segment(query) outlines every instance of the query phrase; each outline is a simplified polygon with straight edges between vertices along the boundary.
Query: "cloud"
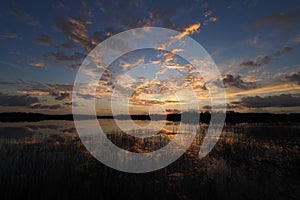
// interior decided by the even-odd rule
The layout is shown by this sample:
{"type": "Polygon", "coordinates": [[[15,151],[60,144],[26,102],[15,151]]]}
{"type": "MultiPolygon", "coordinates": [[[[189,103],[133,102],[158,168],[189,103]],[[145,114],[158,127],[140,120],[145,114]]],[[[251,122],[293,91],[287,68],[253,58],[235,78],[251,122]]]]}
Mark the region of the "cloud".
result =
{"type": "Polygon", "coordinates": [[[210,10],[209,10],[205,12],[204,11],[203,15],[205,19],[204,18],[203,25],[207,25],[212,22],[216,22],[218,19],[217,17],[213,16],[213,12],[210,10]]]}
{"type": "Polygon", "coordinates": [[[206,20],[205,21],[206,25],[208,22],[214,22],[218,21],[218,18],[216,17],[211,17],[206,20]]]}
{"type": "Polygon", "coordinates": [[[39,34],[37,38],[32,41],[35,43],[41,45],[50,45],[52,41],[52,38],[48,35],[44,33],[40,33],[42,34],[39,34]]]}
{"type": "Polygon", "coordinates": [[[126,71],[130,68],[132,68],[140,66],[143,64],[144,64],[145,61],[144,58],[141,58],[137,60],[132,62],[127,62],[123,60],[120,60],[119,62],[119,66],[123,68],[123,71],[126,71]]]}
{"type": "Polygon", "coordinates": [[[182,29],[181,33],[174,35],[170,36],[166,41],[164,41],[157,45],[156,49],[159,50],[166,50],[166,48],[175,42],[176,42],[181,39],[185,36],[190,35],[195,33],[199,33],[199,28],[200,30],[201,24],[199,23],[195,23],[186,26],[186,27],[180,29],[182,29]]]}
{"type": "Polygon", "coordinates": [[[298,83],[296,84],[300,85],[300,72],[296,72],[298,73],[294,73],[288,76],[286,76],[286,78],[288,81],[298,83]]]}
{"type": "MultiPolygon", "coordinates": [[[[35,109],[48,109],[53,110],[57,109],[62,108],[61,104],[47,105],[43,105],[37,97],[30,96],[29,94],[33,94],[37,95],[39,91],[40,93],[44,91],[40,91],[36,90],[37,91],[31,90],[32,91],[27,90],[27,94],[25,89],[25,95],[14,95],[4,94],[0,92],[0,106],[9,107],[23,107],[22,109],[26,108],[35,109]]],[[[54,99],[59,101],[66,99],[70,97],[70,93],[66,92],[62,92],[58,89],[61,89],[65,87],[65,85],[57,85],[57,90],[53,90],[52,93],[48,92],[49,93],[45,92],[42,94],[47,94],[56,98],[54,99]]],[[[63,104],[66,105],[67,107],[67,104],[63,104]]],[[[52,84],[47,84],[50,85],[52,84]]]]}
{"type": "Polygon", "coordinates": [[[148,9],[145,1],[134,0],[120,1],[101,0],[97,2],[104,15],[104,19],[118,25],[120,27],[126,30],[139,27],[144,27],[153,26],[155,23],[162,27],[174,29],[175,24],[172,21],[173,17],[175,17],[178,12],[174,12],[176,11],[170,8],[172,7],[152,10],[148,9]]]}
{"type": "Polygon", "coordinates": [[[80,68],[81,64],[70,64],[72,65],[68,65],[67,67],[72,70],[78,70],[80,68]]]}
{"type": "Polygon", "coordinates": [[[109,32],[109,30],[106,34],[100,31],[95,31],[91,37],[90,36],[90,40],[89,38],[91,44],[92,44],[91,48],[95,47],[96,45],[106,39],[108,35],[109,36],[115,34],[115,32],[111,30],[113,32],[109,32]]]}
{"type": "Polygon", "coordinates": [[[166,112],[171,113],[181,113],[181,110],[177,109],[166,109],[166,112]]]}
{"type": "Polygon", "coordinates": [[[72,49],[76,48],[76,45],[73,43],[64,43],[60,45],[62,46],[61,47],[65,48],[66,49],[72,49]]]}
{"type": "Polygon", "coordinates": [[[15,34],[10,32],[0,32],[0,39],[15,39],[19,37],[15,34]]]}
{"type": "Polygon", "coordinates": [[[63,104],[63,105],[68,106],[72,106],[74,104],[71,102],[66,102],[64,103],[63,104]]]}
{"type": "Polygon", "coordinates": [[[247,96],[250,94],[261,94],[280,93],[287,93],[295,91],[300,90],[300,85],[292,84],[283,82],[281,83],[272,82],[265,85],[261,85],[258,87],[252,89],[239,91],[234,91],[226,94],[228,98],[233,97],[243,96],[247,96]]]}
{"type": "Polygon", "coordinates": [[[246,61],[240,64],[243,66],[252,67],[258,67],[269,64],[271,62],[272,58],[269,56],[258,56],[252,60],[246,61]]]}
{"type": "Polygon", "coordinates": [[[55,63],[56,62],[63,61],[63,62],[68,61],[82,61],[86,56],[86,55],[79,52],[75,52],[74,54],[69,56],[64,53],[65,52],[59,51],[57,52],[50,52],[46,53],[43,55],[46,60],[50,60],[50,59],[54,58],[55,63]]]}
{"type": "Polygon", "coordinates": [[[69,97],[70,95],[70,93],[64,92],[60,93],[53,93],[50,95],[55,96],[55,100],[63,100],[69,97]]]}
{"type": "MultiPolygon", "coordinates": [[[[239,106],[235,105],[227,104],[226,107],[226,109],[232,109],[239,108],[239,106]]],[[[206,105],[201,107],[205,110],[211,110],[212,108],[212,106],[210,105],[206,105]]],[[[215,105],[214,108],[217,109],[224,109],[224,106],[222,105],[215,105]]]]}
{"type": "Polygon", "coordinates": [[[278,50],[273,53],[274,54],[268,55],[260,55],[253,59],[248,61],[243,62],[240,64],[241,66],[252,67],[258,67],[266,65],[271,63],[272,60],[281,56],[287,53],[289,53],[293,51],[293,48],[291,47],[284,47],[282,50],[278,50]]]}
{"type": "MultiPolygon", "coordinates": [[[[98,44],[108,37],[125,30],[140,27],[158,26],[175,29],[182,31],[178,38],[198,32],[201,25],[198,23],[192,24],[184,28],[180,28],[176,27],[172,20],[179,13],[172,9],[148,10],[140,5],[145,3],[142,1],[131,0],[123,2],[112,2],[108,0],[103,0],[96,3],[102,11],[104,21],[110,21],[112,26],[104,27],[103,26],[101,31],[92,32],[89,27],[92,23],[89,16],[91,15],[92,10],[88,5],[86,1],[82,1],[82,5],[81,14],[76,18],[66,17],[68,18],[56,17],[53,19],[55,27],[65,35],[65,37],[78,44],[86,51],[89,52],[98,44]],[[134,9],[138,12],[133,12],[134,9]],[[117,29],[111,27],[118,27],[117,29]]],[[[206,20],[210,22],[217,21],[216,17],[211,16],[206,12],[206,20]]]]}
{"type": "Polygon", "coordinates": [[[240,75],[237,75],[235,78],[233,75],[229,74],[226,74],[221,77],[223,78],[221,78],[226,88],[227,87],[235,87],[241,89],[252,89],[256,87],[256,84],[253,82],[249,82],[243,81],[240,75]]]}
{"type": "Polygon", "coordinates": [[[17,9],[14,9],[11,11],[13,15],[15,15],[18,19],[31,26],[36,26],[40,25],[39,21],[35,20],[33,17],[22,11],[17,9]]]}
{"type": "Polygon", "coordinates": [[[206,18],[212,15],[214,13],[210,10],[208,11],[207,11],[202,15],[206,18]]]}
{"type": "Polygon", "coordinates": [[[54,110],[52,109],[57,109],[61,108],[61,105],[60,104],[50,105],[43,105],[39,103],[37,104],[31,105],[30,108],[35,109],[49,109],[54,110]]]}
{"type": "Polygon", "coordinates": [[[78,44],[87,52],[89,52],[101,42],[110,36],[120,32],[122,31],[111,27],[106,27],[105,31],[96,31],[89,35],[89,31],[88,26],[92,24],[92,22],[88,20],[84,20],[82,17],[79,19],[75,19],[68,17],[69,18],[56,17],[53,19],[55,27],[63,33],[65,37],[78,44]]]}
{"type": "MultiPolygon", "coordinates": [[[[116,34],[122,31],[121,30],[116,29],[112,27],[107,27],[106,30],[106,34],[104,35],[109,36],[111,36],[116,34]]],[[[95,36],[95,31],[94,33],[94,38],[95,36]]]]}
{"type": "Polygon", "coordinates": [[[29,96],[30,95],[11,95],[0,93],[0,106],[23,106],[28,107],[35,103],[39,103],[39,102],[38,98],[29,96]]]}
{"type": "Polygon", "coordinates": [[[162,9],[160,10],[151,12],[150,15],[150,19],[155,21],[152,22],[153,24],[158,22],[154,22],[156,21],[160,21],[162,23],[163,27],[168,28],[174,28],[175,24],[170,20],[175,16],[175,12],[173,10],[169,9],[162,9]]]}
{"type": "Polygon", "coordinates": [[[299,24],[300,18],[300,10],[298,9],[294,10],[292,10],[285,13],[281,12],[274,12],[273,14],[269,15],[262,16],[255,22],[251,24],[246,24],[244,28],[246,31],[252,28],[258,28],[273,27],[281,29],[286,29],[296,25],[299,24]]]}
{"type": "Polygon", "coordinates": [[[193,23],[195,24],[191,24],[185,27],[181,33],[182,34],[179,34],[175,36],[172,37],[172,39],[180,39],[187,35],[192,35],[190,34],[198,33],[201,26],[201,24],[199,23],[193,23]]]}
{"type": "Polygon", "coordinates": [[[42,62],[34,62],[29,64],[32,66],[37,67],[43,67],[45,64],[42,62]]]}
{"type": "Polygon", "coordinates": [[[299,34],[295,36],[293,40],[293,42],[298,43],[300,43],[300,34],[299,34]]]}
{"type": "Polygon", "coordinates": [[[218,18],[213,16],[209,17],[208,17],[203,21],[203,25],[208,25],[210,23],[218,21],[218,18]]]}
{"type": "Polygon", "coordinates": [[[273,55],[273,57],[279,57],[286,53],[289,53],[293,51],[293,48],[291,47],[283,47],[285,48],[281,50],[277,50],[273,55]]]}
{"type": "Polygon", "coordinates": [[[232,102],[232,104],[250,108],[254,108],[273,107],[295,107],[300,106],[300,96],[294,96],[290,94],[280,94],[282,95],[274,96],[270,96],[262,97],[258,96],[250,97],[243,97],[240,101],[236,102],[232,102]]]}
{"type": "Polygon", "coordinates": [[[61,31],[67,38],[80,45],[88,52],[93,49],[96,46],[88,35],[88,30],[87,25],[91,24],[91,22],[90,21],[86,21],[76,20],[72,18],[65,18],[57,17],[55,18],[54,19],[54,23],[57,29],[61,31]]]}
{"type": "MultiPolygon", "coordinates": [[[[27,94],[46,96],[54,97],[54,99],[59,101],[62,100],[69,99],[71,93],[73,89],[73,85],[65,84],[44,84],[37,82],[33,83],[30,83],[23,89],[18,92],[22,94],[27,94]]],[[[23,84],[27,84],[29,83],[25,83],[23,84]]]]}
{"type": "Polygon", "coordinates": [[[131,104],[137,106],[147,106],[160,105],[164,105],[165,103],[165,102],[158,100],[156,100],[152,99],[154,100],[142,99],[133,99],[135,100],[129,99],[131,100],[130,103],[131,104]]]}
{"type": "MultiPolygon", "coordinates": [[[[16,85],[16,82],[2,81],[0,81],[0,85],[16,85]]],[[[0,94],[1,94],[1,93],[0,92],[0,94]]]]}

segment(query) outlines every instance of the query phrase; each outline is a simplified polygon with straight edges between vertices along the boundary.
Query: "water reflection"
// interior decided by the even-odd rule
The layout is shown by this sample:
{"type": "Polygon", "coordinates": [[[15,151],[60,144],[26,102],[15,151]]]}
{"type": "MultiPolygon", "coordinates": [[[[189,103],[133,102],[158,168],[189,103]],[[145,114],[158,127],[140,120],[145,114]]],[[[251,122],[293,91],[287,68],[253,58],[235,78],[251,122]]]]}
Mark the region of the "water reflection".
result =
{"type": "MultiPolygon", "coordinates": [[[[126,132],[122,131],[113,119],[100,119],[99,123],[109,139],[115,144],[122,148],[137,152],[145,151],[147,152],[156,150],[168,144],[173,139],[176,134],[188,134],[191,132],[189,124],[183,124],[180,133],[179,128],[180,122],[161,121],[154,121],[152,122],[155,132],[150,129],[143,130],[133,129],[129,126],[126,126],[126,119],[118,122],[124,124],[121,126],[126,128],[126,132]],[[165,124],[160,131],[157,131],[155,126],[161,126],[162,122],[165,124]],[[145,135],[153,135],[149,137],[144,138],[145,135]],[[138,137],[131,136],[133,135],[138,137]]],[[[68,143],[79,140],[75,126],[73,121],[56,120],[50,121],[9,123],[0,123],[0,142],[22,142],[41,143],[45,142],[68,143]]],[[[246,144],[254,143],[259,146],[261,142],[271,143],[275,145],[284,145],[286,144],[299,145],[300,131],[300,126],[298,123],[284,124],[277,123],[271,124],[263,123],[258,124],[244,123],[240,124],[226,124],[219,138],[219,143],[226,143],[231,144],[235,143],[246,144]]],[[[203,123],[198,126],[197,135],[191,148],[199,149],[208,128],[208,124],[203,123]]],[[[142,127],[148,125],[149,121],[136,120],[135,123],[142,127]]],[[[89,122],[87,119],[87,126],[89,122]]]]}

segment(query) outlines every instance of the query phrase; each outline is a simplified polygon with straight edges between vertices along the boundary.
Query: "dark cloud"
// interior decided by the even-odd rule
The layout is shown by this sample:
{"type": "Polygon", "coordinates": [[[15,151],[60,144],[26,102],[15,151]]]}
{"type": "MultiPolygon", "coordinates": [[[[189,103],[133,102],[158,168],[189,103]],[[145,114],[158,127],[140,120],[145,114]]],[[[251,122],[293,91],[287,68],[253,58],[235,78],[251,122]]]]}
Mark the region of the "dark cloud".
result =
{"type": "Polygon", "coordinates": [[[110,21],[112,25],[107,27],[103,27],[102,31],[98,31],[92,32],[89,29],[89,25],[93,23],[90,20],[93,10],[93,9],[86,1],[82,1],[82,5],[80,13],[77,18],[70,18],[56,17],[53,19],[55,27],[63,33],[65,37],[78,44],[87,52],[91,51],[96,45],[104,40],[108,37],[124,30],[139,27],[151,26],[155,24],[168,28],[175,28],[175,24],[172,22],[172,18],[176,15],[175,11],[171,9],[164,9],[152,11],[147,10],[143,7],[139,5],[143,3],[139,1],[134,0],[124,1],[117,1],[103,0],[97,2],[104,15],[104,20],[110,21]],[[120,27],[117,29],[111,27],[113,27],[120,27]]]}
{"type": "Polygon", "coordinates": [[[204,110],[211,110],[211,106],[210,105],[206,105],[202,107],[204,110]]]}
{"type": "Polygon", "coordinates": [[[45,84],[38,82],[29,82],[23,81],[19,83],[22,84],[26,86],[21,92],[29,92],[29,93],[33,91],[34,92],[49,92],[49,94],[56,93],[58,93],[58,91],[62,91],[64,92],[68,91],[72,91],[73,87],[73,85],[69,84],[45,84]]]}
{"type": "Polygon", "coordinates": [[[31,106],[30,107],[30,108],[35,109],[51,109],[52,110],[61,108],[61,105],[60,104],[50,105],[35,104],[31,106]]]}
{"type": "Polygon", "coordinates": [[[50,45],[52,41],[52,38],[48,35],[44,33],[41,33],[37,38],[33,40],[34,43],[44,45],[50,45]]]}
{"type": "Polygon", "coordinates": [[[64,43],[60,45],[62,46],[61,47],[65,48],[66,49],[75,49],[76,47],[76,45],[72,43],[64,43]]]}
{"type": "MultiPolygon", "coordinates": [[[[106,39],[108,37],[101,31],[96,31],[96,33],[95,31],[91,37],[91,40],[98,44],[99,43],[106,39]]],[[[112,34],[112,35],[116,33],[114,32],[112,33],[108,33],[111,34],[112,34]]]]}
{"type": "Polygon", "coordinates": [[[287,76],[286,75],[286,79],[291,82],[294,82],[300,85],[300,72],[298,72],[291,75],[287,76]]]}
{"type": "Polygon", "coordinates": [[[175,24],[171,21],[177,14],[174,9],[171,9],[171,7],[160,9],[151,10],[147,9],[147,6],[143,6],[144,1],[136,0],[118,1],[102,0],[98,2],[98,6],[99,5],[104,14],[106,19],[121,26],[125,29],[129,29],[133,28],[149,26],[156,24],[163,27],[168,28],[174,28],[175,24]]]}
{"type": "Polygon", "coordinates": [[[46,53],[43,55],[46,60],[50,60],[54,58],[54,61],[58,62],[61,61],[82,61],[86,56],[87,55],[77,52],[76,52],[72,55],[69,56],[64,53],[65,52],[59,51],[57,52],[50,52],[46,53]]]}
{"type": "Polygon", "coordinates": [[[14,9],[11,11],[13,15],[15,15],[18,19],[31,26],[36,26],[40,25],[39,21],[35,20],[33,17],[22,11],[17,9],[14,9]]]}
{"type": "MultiPolygon", "coordinates": [[[[15,85],[18,83],[14,82],[4,81],[0,81],[0,85],[15,85]]],[[[0,92],[0,94],[1,94],[1,93],[0,92]]]]}
{"type": "Polygon", "coordinates": [[[170,104],[175,103],[179,103],[183,101],[171,100],[166,100],[163,102],[168,103],[172,103],[170,104]]]}
{"type": "Polygon", "coordinates": [[[95,46],[92,41],[90,37],[88,35],[88,30],[87,25],[91,23],[92,22],[87,21],[83,21],[77,20],[70,18],[65,18],[57,17],[55,18],[54,19],[54,24],[58,30],[60,30],[66,37],[74,42],[79,44],[88,52],[94,48],[95,46]]]}
{"type": "MultiPolygon", "coordinates": [[[[228,104],[224,107],[225,106],[219,106],[217,105],[213,107],[216,109],[221,109],[219,108],[223,109],[225,108],[228,109],[234,109],[239,108],[239,106],[230,104],[228,104]]],[[[211,110],[212,108],[212,106],[210,105],[206,105],[202,107],[204,110],[211,110]]]]}
{"type": "Polygon", "coordinates": [[[107,27],[104,31],[96,31],[94,32],[90,35],[88,35],[89,30],[88,29],[88,25],[92,23],[89,21],[77,20],[70,18],[63,18],[57,17],[55,18],[54,19],[54,23],[57,29],[59,29],[67,38],[76,43],[80,45],[85,51],[89,52],[98,44],[110,36],[118,33],[122,31],[111,27],[107,27]]]}
{"type": "Polygon", "coordinates": [[[258,96],[250,97],[243,97],[240,101],[236,102],[232,102],[232,104],[250,108],[254,108],[273,107],[293,107],[300,106],[300,96],[294,96],[290,94],[281,94],[283,95],[275,96],[270,96],[262,97],[258,96]]]}
{"type": "Polygon", "coordinates": [[[72,70],[78,70],[80,68],[81,64],[70,64],[72,65],[68,65],[67,67],[72,70]]]}
{"type": "Polygon", "coordinates": [[[135,99],[132,101],[129,102],[133,105],[140,106],[148,106],[159,105],[163,105],[166,104],[162,101],[156,100],[149,100],[139,99],[135,99]]]}
{"type": "Polygon", "coordinates": [[[293,49],[292,47],[286,47],[282,50],[279,50],[274,53],[273,56],[273,57],[277,57],[281,56],[286,53],[288,53],[294,50],[293,49]]]}
{"type": "Polygon", "coordinates": [[[38,98],[29,96],[30,95],[11,95],[0,93],[0,106],[23,106],[28,107],[35,103],[39,103],[39,102],[38,98]]]}
{"type": "Polygon", "coordinates": [[[122,22],[125,29],[129,29],[141,27],[145,27],[154,26],[155,24],[159,24],[159,26],[166,28],[179,29],[177,30],[181,31],[184,29],[182,28],[177,28],[175,27],[175,23],[172,22],[172,18],[174,17],[176,13],[174,10],[170,9],[161,9],[161,10],[150,12],[150,14],[149,15],[145,15],[142,17],[138,17],[132,16],[132,17],[129,21],[129,18],[122,22]]]}
{"type": "Polygon", "coordinates": [[[95,98],[93,95],[89,94],[77,94],[80,98],[87,99],[87,100],[95,98]]]}
{"type": "Polygon", "coordinates": [[[175,109],[166,109],[166,112],[173,113],[181,113],[181,110],[175,109]]]}
{"type": "Polygon", "coordinates": [[[70,93],[73,89],[73,84],[48,84],[46,85],[52,89],[52,90],[59,91],[69,92],[70,93]]]}
{"type": "Polygon", "coordinates": [[[66,102],[64,103],[63,104],[63,105],[68,106],[72,106],[73,103],[71,102],[66,102]]]}
{"type": "Polygon", "coordinates": [[[294,26],[299,24],[300,20],[300,9],[296,9],[285,13],[281,12],[276,12],[270,15],[261,16],[257,21],[252,24],[248,24],[244,26],[245,30],[248,30],[252,28],[260,28],[273,27],[282,29],[286,29],[294,26]]]}
{"type": "MultiPolygon", "coordinates": [[[[106,36],[109,36],[114,35],[121,32],[122,30],[114,28],[114,27],[109,26],[109,27],[106,28],[106,36]]],[[[95,33],[94,34],[95,36],[95,33]]]]}
{"type": "Polygon", "coordinates": [[[272,58],[269,56],[259,56],[255,58],[255,59],[243,62],[243,63],[240,64],[243,66],[254,67],[258,67],[269,64],[271,62],[272,58]]]}
{"type": "Polygon", "coordinates": [[[170,20],[175,16],[176,12],[174,10],[170,9],[161,9],[163,10],[156,11],[151,13],[150,17],[155,20],[160,21],[163,26],[163,27],[168,28],[174,28],[175,24],[170,20]]]}
{"type": "Polygon", "coordinates": [[[257,87],[255,86],[257,85],[253,82],[247,82],[242,80],[241,76],[237,75],[238,76],[234,76],[230,74],[227,74],[222,76],[222,80],[226,88],[227,87],[234,87],[242,89],[249,89],[257,87]]]}
{"type": "Polygon", "coordinates": [[[113,22],[117,22],[117,23],[126,27],[133,25],[137,20],[137,19],[134,14],[137,13],[138,9],[140,10],[143,8],[138,6],[138,2],[136,0],[118,1],[102,0],[103,1],[98,1],[99,6],[100,4],[100,9],[102,10],[104,14],[106,19],[113,22]]]}
{"type": "Polygon", "coordinates": [[[247,61],[241,63],[241,66],[254,67],[258,67],[266,65],[271,63],[272,60],[277,58],[287,53],[289,53],[293,51],[293,48],[291,47],[285,47],[281,50],[278,50],[271,55],[268,55],[258,56],[255,58],[251,60],[247,61]]]}
{"type": "Polygon", "coordinates": [[[71,95],[69,93],[65,92],[63,93],[52,93],[51,95],[55,97],[55,100],[63,100],[69,97],[71,95]]]}
{"type": "Polygon", "coordinates": [[[21,90],[20,91],[20,92],[28,94],[32,94],[47,95],[53,97],[54,97],[55,100],[64,100],[69,97],[73,89],[73,85],[65,84],[44,84],[37,82],[33,83],[25,83],[23,84],[27,84],[25,88],[21,90]]]}

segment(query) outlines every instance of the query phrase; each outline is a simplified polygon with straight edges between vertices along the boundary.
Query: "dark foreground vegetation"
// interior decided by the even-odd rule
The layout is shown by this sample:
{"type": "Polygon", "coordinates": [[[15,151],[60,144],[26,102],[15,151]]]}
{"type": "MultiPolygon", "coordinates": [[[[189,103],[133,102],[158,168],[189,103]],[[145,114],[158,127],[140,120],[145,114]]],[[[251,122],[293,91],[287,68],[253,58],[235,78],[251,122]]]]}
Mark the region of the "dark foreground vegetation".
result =
{"type": "MultiPolygon", "coordinates": [[[[13,127],[0,129],[0,199],[139,199],[226,199],[300,199],[300,137],[299,133],[300,127],[298,123],[227,124],[224,129],[219,142],[205,159],[198,159],[197,155],[208,125],[202,125],[193,144],[187,152],[178,160],[164,169],[144,174],[132,174],[120,172],[105,166],[91,156],[84,147],[76,134],[74,127],[58,127],[54,120],[53,125],[44,125],[39,123],[24,123],[20,129],[13,127]],[[10,135],[14,132],[24,133],[23,137],[19,134],[10,135]],[[50,134],[45,134],[49,129],[53,130],[50,134]]],[[[145,151],[154,146],[150,139],[147,148],[138,140],[119,131],[113,131],[107,136],[118,146],[136,152],[145,151]]],[[[161,137],[160,142],[167,142],[170,137],[166,132],[155,137],[161,137]]]]}

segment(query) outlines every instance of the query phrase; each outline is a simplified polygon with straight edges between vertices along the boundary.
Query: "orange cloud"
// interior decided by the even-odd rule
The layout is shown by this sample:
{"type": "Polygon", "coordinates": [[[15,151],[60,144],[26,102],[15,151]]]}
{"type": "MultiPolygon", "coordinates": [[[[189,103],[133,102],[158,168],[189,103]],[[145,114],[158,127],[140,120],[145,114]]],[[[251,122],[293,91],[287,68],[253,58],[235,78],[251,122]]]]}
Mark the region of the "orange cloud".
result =
{"type": "Polygon", "coordinates": [[[300,85],[287,83],[283,83],[285,84],[270,85],[259,88],[254,88],[256,89],[242,91],[234,92],[227,93],[227,97],[232,97],[246,95],[252,94],[253,95],[266,94],[275,93],[286,92],[290,92],[300,90],[300,85]]]}
{"type": "Polygon", "coordinates": [[[34,62],[29,64],[32,66],[37,67],[43,67],[45,64],[42,62],[34,62]]]}
{"type": "Polygon", "coordinates": [[[174,39],[180,39],[187,35],[192,35],[190,34],[198,33],[201,26],[201,24],[199,23],[194,23],[196,24],[192,24],[186,27],[181,34],[174,36],[174,39]]]}

